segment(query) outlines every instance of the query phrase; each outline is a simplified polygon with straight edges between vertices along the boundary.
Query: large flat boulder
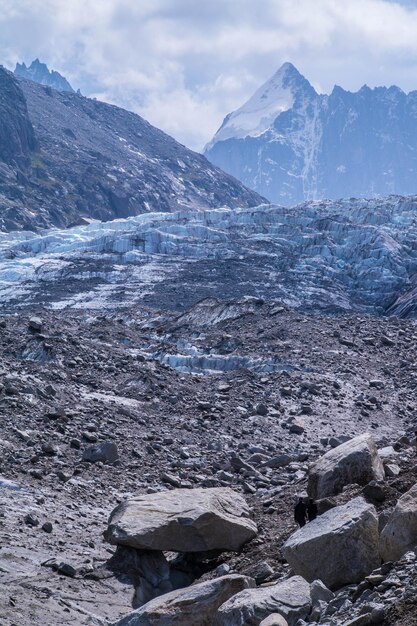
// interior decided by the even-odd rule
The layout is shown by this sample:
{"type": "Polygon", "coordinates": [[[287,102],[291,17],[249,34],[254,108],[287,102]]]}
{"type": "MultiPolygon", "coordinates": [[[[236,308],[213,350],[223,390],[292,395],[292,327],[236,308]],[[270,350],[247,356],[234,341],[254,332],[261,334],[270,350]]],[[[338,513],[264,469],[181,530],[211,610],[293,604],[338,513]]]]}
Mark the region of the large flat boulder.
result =
{"type": "Polygon", "coordinates": [[[256,524],[250,519],[250,511],[246,502],[239,494],[228,488],[214,488],[202,489],[176,489],[164,492],[136,496],[123,501],[111,514],[105,537],[112,544],[127,545],[138,549],[186,552],[198,552],[216,549],[237,551],[247,542],[256,536],[257,530],[256,524]]]}
{"type": "Polygon", "coordinates": [[[304,618],[309,614],[311,607],[310,586],[306,580],[299,576],[294,576],[285,581],[270,586],[246,589],[232,597],[219,608],[214,625],[219,626],[257,626],[272,613],[278,613],[284,617],[290,626],[294,626],[300,618],[304,618]]]}
{"type": "Polygon", "coordinates": [[[411,489],[400,497],[393,511],[381,533],[380,544],[381,555],[384,561],[394,561],[399,559],[403,554],[417,545],[417,483],[411,489]]]}
{"type": "Polygon", "coordinates": [[[253,580],[247,577],[239,575],[228,575],[165,594],[148,602],[139,609],[128,614],[112,625],[115,626],[212,626],[219,607],[231,597],[254,584],[253,580]]]}
{"type": "Polygon", "coordinates": [[[379,456],[375,442],[369,433],[365,433],[346,442],[329,451],[317,460],[310,468],[308,486],[308,493],[311,498],[318,499],[334,495],[342,491],[344,486],[355,483],[363,486],[372,480],[384,480],[385,475],[382,461],[379,456]]]}
{"type": "Polygon", "coordinates": [[[374,506],[369,504],[362,498],[358,497],[346,504],[331,509],[291,535],[283,547],[283,553],[294,572],[311,582],[316,579],[321,579],[329,589],[337,589],[347,584],[360,582],[365,576],[380,565],[378,519],[374,506]]]}

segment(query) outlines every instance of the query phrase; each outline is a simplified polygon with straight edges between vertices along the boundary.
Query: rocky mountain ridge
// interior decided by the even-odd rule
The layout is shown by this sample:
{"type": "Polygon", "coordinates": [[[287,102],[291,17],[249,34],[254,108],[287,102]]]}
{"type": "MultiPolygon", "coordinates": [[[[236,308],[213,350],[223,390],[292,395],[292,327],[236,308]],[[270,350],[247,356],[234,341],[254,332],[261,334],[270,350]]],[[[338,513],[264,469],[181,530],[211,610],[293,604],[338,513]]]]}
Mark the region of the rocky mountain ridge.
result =
{"type": "Polygon", "coordinates": [[[119,108],[72,93],[59,91],[13,75],[0,67],[1,110],[0,114],[0,231],[21,230],[35,230],[52,226],[65,227],[95,219],[105,220],[153,211],[171,211],[183,208],[201,209],[223,206],[255,206],[264,200],[259,195],[246,189],[239,182],[210,164],[204,157],[189,150],[136,115],[119,108]]]}
{"type": "Polygon", "coordinates": [[[285,63],[241,108],[226,117],[223,124],[205,150],[205,154],[211,161],[275,203],[290,205],[307,200],[333,199],[353,197],[379,197],[394,194],[406,195],[416,193],[416,162],[417,90],[407,94],[395,86],[370,88],[366,85],[354,94],[336,85],[330,95],[319,94],[291,63],[285,63]]]}
{"type": "Polygon", "coordinates": [[[38,83],[50,87],[59,91],[65,91],[74,93],[74,90],[65,77],[64,77],[58,72],[54,70],[50,70],[45,63],[40,62],[37,57],[28,67],[25,63],[17,63],[14,72],[15,75],[38,83]]]}

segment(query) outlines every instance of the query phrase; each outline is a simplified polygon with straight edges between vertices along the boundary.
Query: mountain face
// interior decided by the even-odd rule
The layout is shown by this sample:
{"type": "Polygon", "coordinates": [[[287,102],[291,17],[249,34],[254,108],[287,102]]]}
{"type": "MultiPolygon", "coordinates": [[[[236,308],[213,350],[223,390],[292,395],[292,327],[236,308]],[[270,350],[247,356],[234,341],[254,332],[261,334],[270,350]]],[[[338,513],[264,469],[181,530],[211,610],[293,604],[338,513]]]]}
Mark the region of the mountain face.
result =
{"type": "Polygon", "coordinates": [[[62,76],[59,72],[52,70],[50,71],[46,64],[40,62],[39,59],[35,59],[28,68],[25,63],[19,64],[18,62],[14,71],[15,75],[20,77],[25,78],[60,91],[74,92],[74,90],[65,77],[62,76]]]}
{"type": "Polygon", "coordinates": [[[182,208],[201,209],[219,207],[255,206],[264,201],[258,194],[245,188],[241,183],[209,163],[203,156],[190,151],[134,113],[72,93],[59,91],[32,81],[17,77],[0,67],[0,231],[31,230],[53,226],[65,227],[92,219],[106,220],[153,211],[174,211],[182,208]]]}
{"type": "Polygon", "coordinates": [[[273,77],[262,86],[246,104],[225,118],[223,124],[204,152],[211,161],[274,202],[290,205],[307,200],[348,197],[376,197],[394,194],[410,195],[417,191],[417,90],[406,94],[397,87],[369,89],[366,85],[354,94],[336,86],[330,95],[318,94],[306,79],[290,64],[286,62],[273,77]]]}
{"type": "Polygon", "coordinates": [[[4,307],[44,306],[59,309],[70,307],[105,310],[143,304],[160,309],[179,311],[205,298],[240,298],[248,296],[268,301],[277,301],[304,312],[347,313],[382,315],[387,314],[416,318],[417,232],[415,221],[417,198],[392,197],[382,200],[309,203],[290,208],[266,205],[247,209],[220,209],[153,214],[41,233],[13,233],[0,236],[0,299],[4,307]]]}

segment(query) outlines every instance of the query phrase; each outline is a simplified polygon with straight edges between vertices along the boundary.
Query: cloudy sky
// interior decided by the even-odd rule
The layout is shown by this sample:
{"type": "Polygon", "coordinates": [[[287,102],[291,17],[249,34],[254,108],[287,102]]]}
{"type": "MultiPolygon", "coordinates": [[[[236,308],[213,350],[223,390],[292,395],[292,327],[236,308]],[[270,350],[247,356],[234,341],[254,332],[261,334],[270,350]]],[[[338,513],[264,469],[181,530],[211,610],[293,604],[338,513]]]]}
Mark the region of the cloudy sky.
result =
{"type": "Polygon", "coordinates": [[[17,61],[31,62],[36,56],[62,73],[85,94],[135,110],[147,119],[193,149],[200,150],[216,131],[227,113],[239,107],[259,85],[271,76],[283,62],[291,60],[319,91],[328,92],[335,83],[354,91],[366,82],[369,86],[397,84],[406,91],[417,88],[417,0],[83,0],[0,0],[0,40],[1,62],[11,69],[17,61]]]}

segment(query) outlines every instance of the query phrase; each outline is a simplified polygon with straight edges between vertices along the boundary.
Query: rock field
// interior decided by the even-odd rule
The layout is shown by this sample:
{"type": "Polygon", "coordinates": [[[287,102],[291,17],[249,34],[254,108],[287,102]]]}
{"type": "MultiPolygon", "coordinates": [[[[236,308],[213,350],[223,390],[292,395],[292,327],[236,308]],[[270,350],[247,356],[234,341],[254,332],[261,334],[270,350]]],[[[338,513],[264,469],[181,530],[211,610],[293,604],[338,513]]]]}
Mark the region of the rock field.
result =
{"type": "MultiPolygon", "coordinates": [[[[412,430],[416,406],[416,331],[414,321],[358,315],[321,316],[303,314],[279,303],[246,298],[225,302],[211,299],[178,314],[140,305],[99,313],[95,310],[7,310],[0,319],[0,410],[2,425],[0,444],[0,626],[76,625],[237,625],[282,624],[301,626],[311,622],[331,626],[357,626],[378,623],[388,626],[416,625],[414,595],[417,589],[416,560],[417,528],[412,527],[399,560],[380,562],[377,551],[362,563],[364,570],[340,581],[329,567],[325,584],[299,579],[295,560],[292,575],[282,549],[285,543],[332,531],[345,559],[351,535],[362,531],[343,522],[345,507],[351,520],[365,514],[374,543],[382,529],[403,528],[403,509],[394,508],[400,498],[412,507],[417,476],[412,430]],[[297,532],[293,516],[294,496],[307,493],[310,467],[347,467],[356,467],[358,444],[349,440],[367,432],[372,439],[368,454],[377,454],[371,476],[364,451],[359,475],[347,470],[332,491],[318,501],[320,517],[297,532]],[[213,490],[213,497],[197,498],[200,490],[213,490]]],[[[307,540],[313,561],[317,544],[307,540]]]]}

